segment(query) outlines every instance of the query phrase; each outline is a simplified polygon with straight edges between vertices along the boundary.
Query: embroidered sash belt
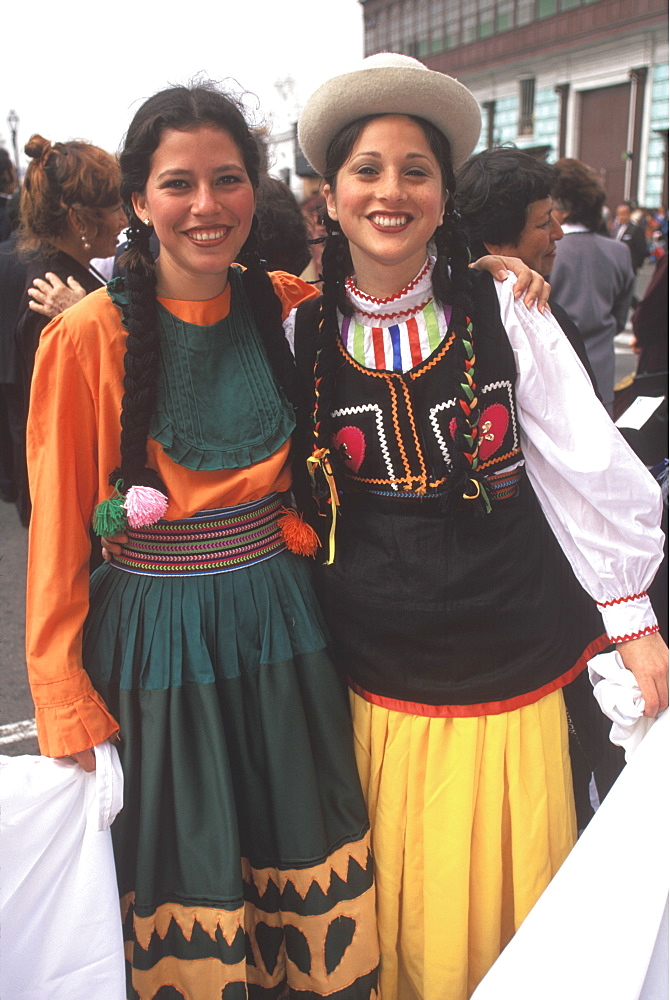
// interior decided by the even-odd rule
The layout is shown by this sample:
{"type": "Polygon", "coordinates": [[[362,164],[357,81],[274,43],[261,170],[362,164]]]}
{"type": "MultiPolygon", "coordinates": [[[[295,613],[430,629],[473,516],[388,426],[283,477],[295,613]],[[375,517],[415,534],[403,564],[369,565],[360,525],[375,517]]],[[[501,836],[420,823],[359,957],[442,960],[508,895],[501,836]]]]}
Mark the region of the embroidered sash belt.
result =
{"type": "Polygon", "coordinates": [[[233,507],[202,511],[189,518],[172,521],[162,519],[153,525],[136,530],[127,529],[128,541],[124,546],[122,555],[113,557],[112,563],[117,569],[149,576],[178,575],[206,575],[232,571],[270,558],[286,548],[277,520],[282,508],[281,498],[276,493],[257,501],[233,507]]]}

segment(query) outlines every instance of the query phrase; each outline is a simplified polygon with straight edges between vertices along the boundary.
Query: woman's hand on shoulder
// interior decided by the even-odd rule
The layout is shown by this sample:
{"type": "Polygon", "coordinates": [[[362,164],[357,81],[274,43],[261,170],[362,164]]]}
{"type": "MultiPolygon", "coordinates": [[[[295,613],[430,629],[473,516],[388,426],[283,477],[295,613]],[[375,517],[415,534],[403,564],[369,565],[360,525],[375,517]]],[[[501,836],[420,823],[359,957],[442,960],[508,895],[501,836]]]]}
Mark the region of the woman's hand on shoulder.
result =
{"type": "Polygon", "coordinates": [[[633,672],[645,702],[644,716],[655,717],[668,707],[668,647],[659,633],[655,632],[648,635],[617,644],[617,649],[626,668],[633,672]]]}
{"type": "Polygon", "coordinates": [[[125,534],[120,534],[109,538],[101,537],[102,555],[105,561],[110,562],[113,555],[121,555],[123,550],[123,545],[128,542],[128,536],[125,534]]]}
{"type": "Polygon", "coordinates": [[[33,284],[27,293],[31,300],[28,304],[30,309],[51,319],[86,296],[86,290],[71,276],[67,278],[67,284],[64,284],[58,276],[51,272],[47,272],[43,278],[35,278],[33,284]]]}
{"type": "Polygon", "coordinates": [[[551,291],[551,286],[539,273],[531,269],[518,258],[499,255],[485,255],[470,265],[473,269],[489,271],[495,279],[502,282],[507,278],[510,271],[516,275],[517,279],[514,289],[514,297],[517,299],[524,295],[524,303],[529,310],[536,302],[539,311],[543,313],[548,306],[548,301],[551,291]]]}

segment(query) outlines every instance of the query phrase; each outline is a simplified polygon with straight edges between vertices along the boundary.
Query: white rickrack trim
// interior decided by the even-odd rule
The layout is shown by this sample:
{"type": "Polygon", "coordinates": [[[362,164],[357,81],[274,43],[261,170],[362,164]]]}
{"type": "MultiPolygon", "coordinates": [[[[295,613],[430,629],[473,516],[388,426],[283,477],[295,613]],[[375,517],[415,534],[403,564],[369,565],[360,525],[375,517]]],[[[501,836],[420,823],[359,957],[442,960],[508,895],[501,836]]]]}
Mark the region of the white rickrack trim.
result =
{"type": "Polygon", "coordinates": [[[448,447],[439,426],[437,419],[437,413],[445,409],[451,408],[455,408],[457,400],[455,396],[453,400],[445,401],[438,404],[429,411],[429,418],[437,441],[446,464],[449,471],[454,467],[449,453],[448,447]]]}
{"type": "Polygon", "coordinates": [[[383,457],[391,483],[393,490],[398,490],[397,478],[394,471],[391,459],[383,424],[383,415],[381,407],[377,404],[363,404],[358,406],[342,408],[331,412],[331,417],[337,417],[354,415],[369,412],[374,413],[378,436],[383,457]]]}
{"type": "Polygon", "coordinates": [[[519,439],[515,408],[513,398],[513,392],[512,383],[508,380],[502,380],[497,382],[489,384],[478,390],[481,397],[482,396],[493,389],[502,388],[506,389],[509,403],[509,410],[512,422],[513,440],[513,446],[514,450],[519,449],[519,439]]]}

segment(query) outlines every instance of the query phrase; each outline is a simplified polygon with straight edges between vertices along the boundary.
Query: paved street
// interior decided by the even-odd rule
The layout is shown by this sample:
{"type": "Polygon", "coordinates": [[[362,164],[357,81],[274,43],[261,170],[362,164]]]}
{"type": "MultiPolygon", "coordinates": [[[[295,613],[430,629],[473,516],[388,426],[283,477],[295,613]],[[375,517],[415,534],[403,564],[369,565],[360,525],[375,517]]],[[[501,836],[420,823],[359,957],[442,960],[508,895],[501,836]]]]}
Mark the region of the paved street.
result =
{"type": "Polygon", "coordinates": [[[14,724],[25,722],[32,723],[33,709],[26,676],[24,644],[25,590],[25,572],[27,548],[27,532],[20,522],[14,505],[0,501],[0,754],[12,755],[37,752],[37,742],[34,736],[26,738],[24,730],[18,727],[8,728],[14,724]]]}
{"type": "MultiPolygon", "coordinates": [[[[24,646],[25,586],[25,570],[27,546],[27,531],[21,526],[14,505],[0,502],[0,754],[14,755],[37,752],[37,742],[32,732],[33,708],[26,677],[24,646]]],[[[624,332],[616,340],[616,381],[634,371],[636,360],[629,347],[631,332],[624,332]]],[[[638,277],[638,295],[643,294],[654,266],[645,264],[638,277]]],[[[54,545],[60,541],[54,538],[54,545]]]]}

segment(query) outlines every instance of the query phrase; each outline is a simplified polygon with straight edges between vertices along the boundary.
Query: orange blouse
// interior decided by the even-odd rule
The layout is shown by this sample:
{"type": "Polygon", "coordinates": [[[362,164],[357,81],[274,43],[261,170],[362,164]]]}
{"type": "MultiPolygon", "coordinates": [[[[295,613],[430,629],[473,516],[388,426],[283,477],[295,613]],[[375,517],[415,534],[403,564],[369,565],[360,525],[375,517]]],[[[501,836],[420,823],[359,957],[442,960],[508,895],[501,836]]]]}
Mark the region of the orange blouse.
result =
{"type": "MultiPolygon", "coordinates": [[[[36,357],[27,434],[28,469],[33,507],[29,535],[26,652],[41,752],[48,756],[63,756],[97,745],[119,729],[91,682],[81,662],[82,632],[88,609],[90,540],[89,529],[95,504],[109,496],[108,474],[120,464],[120,420],[126,332],[121,323],[121,316],[104,289],[99,289],[56,318],[44,329],[36,357]]],[[[235,505],[290,488],[289,440],[271,456],[245,469],[194,471],[174,463],[155,440],[148,439],[148,465],[157,470],[170,491],[167,519],[187,518],[197,511],[235,505]]],[[[230,284],[219,297],[201,302],[160,299],[163,305],[182,320],[197,325],[209,325],[227,316],[230,306],[230,284]]],[[[286,316],[299,302],[319,295],[313,287],[293,276],[278,271],[270,275],[286,316]]]]}

